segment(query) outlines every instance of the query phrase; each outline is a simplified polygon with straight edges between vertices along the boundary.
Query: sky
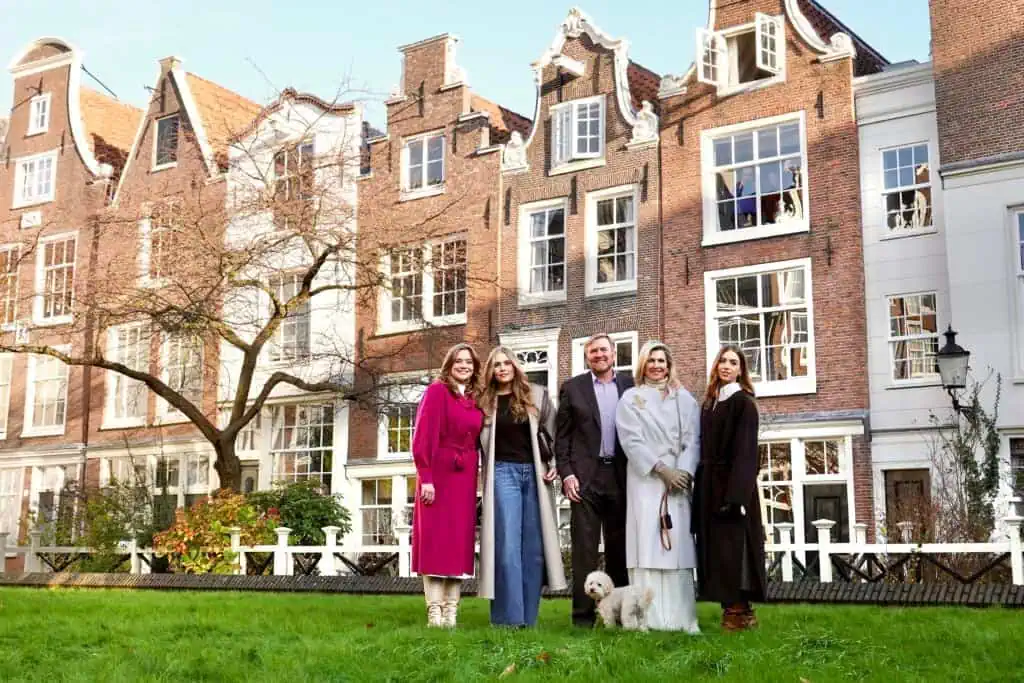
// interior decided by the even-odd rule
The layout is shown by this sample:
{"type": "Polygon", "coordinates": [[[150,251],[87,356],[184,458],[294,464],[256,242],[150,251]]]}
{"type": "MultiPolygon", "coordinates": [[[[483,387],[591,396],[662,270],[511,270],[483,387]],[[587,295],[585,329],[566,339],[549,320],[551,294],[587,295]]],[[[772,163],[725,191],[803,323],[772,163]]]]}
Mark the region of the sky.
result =
{"type": "MultiPolygon", "coordinates": [[[[71,42],[84,52],[84,66],[123,101],[143,108],[158,74],[158,59],[172,54],[183,60],[183,68],[264,104],[287,86],[331,99],[364,101],[366,116],[375,127],[384,128],[383,100],[400,78],[399,46],[446,32],[461,37],[457,58],[475,92],[530,117],[533,113],[535,94],[530,66],[549,45],[573,1],[525,0],[507,4],[450,0],[447,4],[406,0],[139,0],[0,0],[0,57],[5,65],[29,42],[41,36],[56,36],[71,42]]],[[[707,0],[589,0],[578,5],[610,36],[629,38],[631,59],[660,74],[683,74],[694,57],[695,29],[706,24],[707,0]]],[[[819,0],[826,8],[892,62],[929,59],[929,0],[819,0]]],[[[0,87],[0,112],[9,112],[12,99],[11,79],[7,73],[4,87],[0,87]]],[[[102,91],[102,87],[83,73],[83,84],[102,91]]]]}

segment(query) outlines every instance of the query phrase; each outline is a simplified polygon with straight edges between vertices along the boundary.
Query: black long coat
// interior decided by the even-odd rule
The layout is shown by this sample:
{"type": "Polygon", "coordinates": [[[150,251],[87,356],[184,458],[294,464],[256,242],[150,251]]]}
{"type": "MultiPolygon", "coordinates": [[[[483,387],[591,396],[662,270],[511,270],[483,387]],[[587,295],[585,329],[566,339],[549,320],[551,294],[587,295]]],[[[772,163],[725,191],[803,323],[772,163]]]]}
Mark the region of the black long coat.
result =
{"type": "Polygon", "coordinates": [[[740,391],[712,406],[704,405],[701,418],[701,459],[695,480],[693,530],[696,535],[698,563],[698,594],[700,599],[728,604],[751,600],[760,601],[764,599],[766,581],[764,539],[757,485],[759,464],[758,443],[759,416],[755,399],[744,391],[740,391]],[[717,512],[727,502],[744,506],[746,515],[738,520],[723,519],[717,512]],[[743,573],[744,559],[748,568],[746,582],[743,573]]]}

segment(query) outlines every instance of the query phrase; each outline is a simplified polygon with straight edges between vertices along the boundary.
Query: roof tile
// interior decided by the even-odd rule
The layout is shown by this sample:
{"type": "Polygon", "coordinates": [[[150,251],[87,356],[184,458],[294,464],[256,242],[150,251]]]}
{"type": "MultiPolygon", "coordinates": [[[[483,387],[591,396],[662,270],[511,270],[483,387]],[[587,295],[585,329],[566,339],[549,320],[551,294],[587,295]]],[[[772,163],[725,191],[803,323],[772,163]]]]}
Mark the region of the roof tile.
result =
{"type": "Polygon", "coordinates": [[[207,139],[218,163],[222,169],[226,168],[228,147],[233,137],[248,127],[261,110],[260,105],[224,87],[189,72],[185,76],[206,133],[207,139]]]}
{"type": "Polygon", "coordinates": [[[472,94],[471,105],[472,111],[485,112],[489,114],[491,131],[490,140],[491,144],[502,144],[508,141],[512,132],[518,130],[524,137],[529,135],[532,124],[531,120],[476,94],[472,94]]]}
{"type": "Polygon", "coordinates": [[[80,90],[80,100],[82,120],[84,126],[87,145],[99,162],[111,164],[115,170],[115,177],[119,174],[125,163],[141,121],[144,114],[142,110],[83,86],[80,90]]]}

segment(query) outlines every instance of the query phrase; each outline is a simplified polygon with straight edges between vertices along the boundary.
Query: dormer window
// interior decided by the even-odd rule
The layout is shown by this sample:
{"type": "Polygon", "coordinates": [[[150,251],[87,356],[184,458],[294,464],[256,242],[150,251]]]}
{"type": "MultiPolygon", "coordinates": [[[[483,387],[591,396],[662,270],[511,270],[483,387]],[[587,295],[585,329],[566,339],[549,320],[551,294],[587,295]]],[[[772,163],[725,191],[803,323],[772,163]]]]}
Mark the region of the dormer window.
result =
{"type": "Polygon", "coordinates": [[[153,170],[174,166],[178,159],[178,137],[180,121],[179,115],[176,114],[161,118],[156,121],[156,134],[154,144],[153,170]]]}
{"type": "Polygon", "coordinates": [[[443,130],[407,138],[404,143],[402,153],[402,190],[404,199],[411,199],[438,194],[444,192],[445,170],[445,139],[443,130]]]}
{"type": "Polygon", "coordinates": [[[30,100],[30,115],[27,135],[34,135],[45,133],[48,129],[50,117],[51,94],[46,93],[35,97],[30,100]]]}
{"type": "Polygon", "coordinates": [[[698,81],[716,86],[719,92],[741,90],[755,84],[760,84],[784,78],[785,54],[785,38],[783,18],[756,13],[755,22],[719,31],[697,29],[697,47],[698,81]]]}
{"type": "Polygon", "coordinates": [[[595,97],[575,100],[555,105],[550,108],[551,116],[551,131],[552,169],[575,161],[599,159],[604,157],[605,105],[603,94],[595,97]]]}

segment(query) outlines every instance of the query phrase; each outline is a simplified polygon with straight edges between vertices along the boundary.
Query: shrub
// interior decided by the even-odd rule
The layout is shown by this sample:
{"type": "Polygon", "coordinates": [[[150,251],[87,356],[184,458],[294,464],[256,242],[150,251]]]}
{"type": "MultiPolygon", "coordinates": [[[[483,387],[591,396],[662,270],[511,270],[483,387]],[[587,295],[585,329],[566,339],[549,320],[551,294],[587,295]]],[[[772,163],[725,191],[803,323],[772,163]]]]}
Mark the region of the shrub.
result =
{"type": "Polygon", "coordinates": [[[344,537],[351,529],[350,513],[340,502],[339,497],[322,491],[320,483],[314,479],[276,484],[272,490],[253,492],[248,495],[248,501],[256,510],[265,514],[276,513],[279,518],[279,525],[292,529],[289,539],[290,545],[322,545],[325,541],[324,526],[339,526],[338,538],[344,537]]]}

